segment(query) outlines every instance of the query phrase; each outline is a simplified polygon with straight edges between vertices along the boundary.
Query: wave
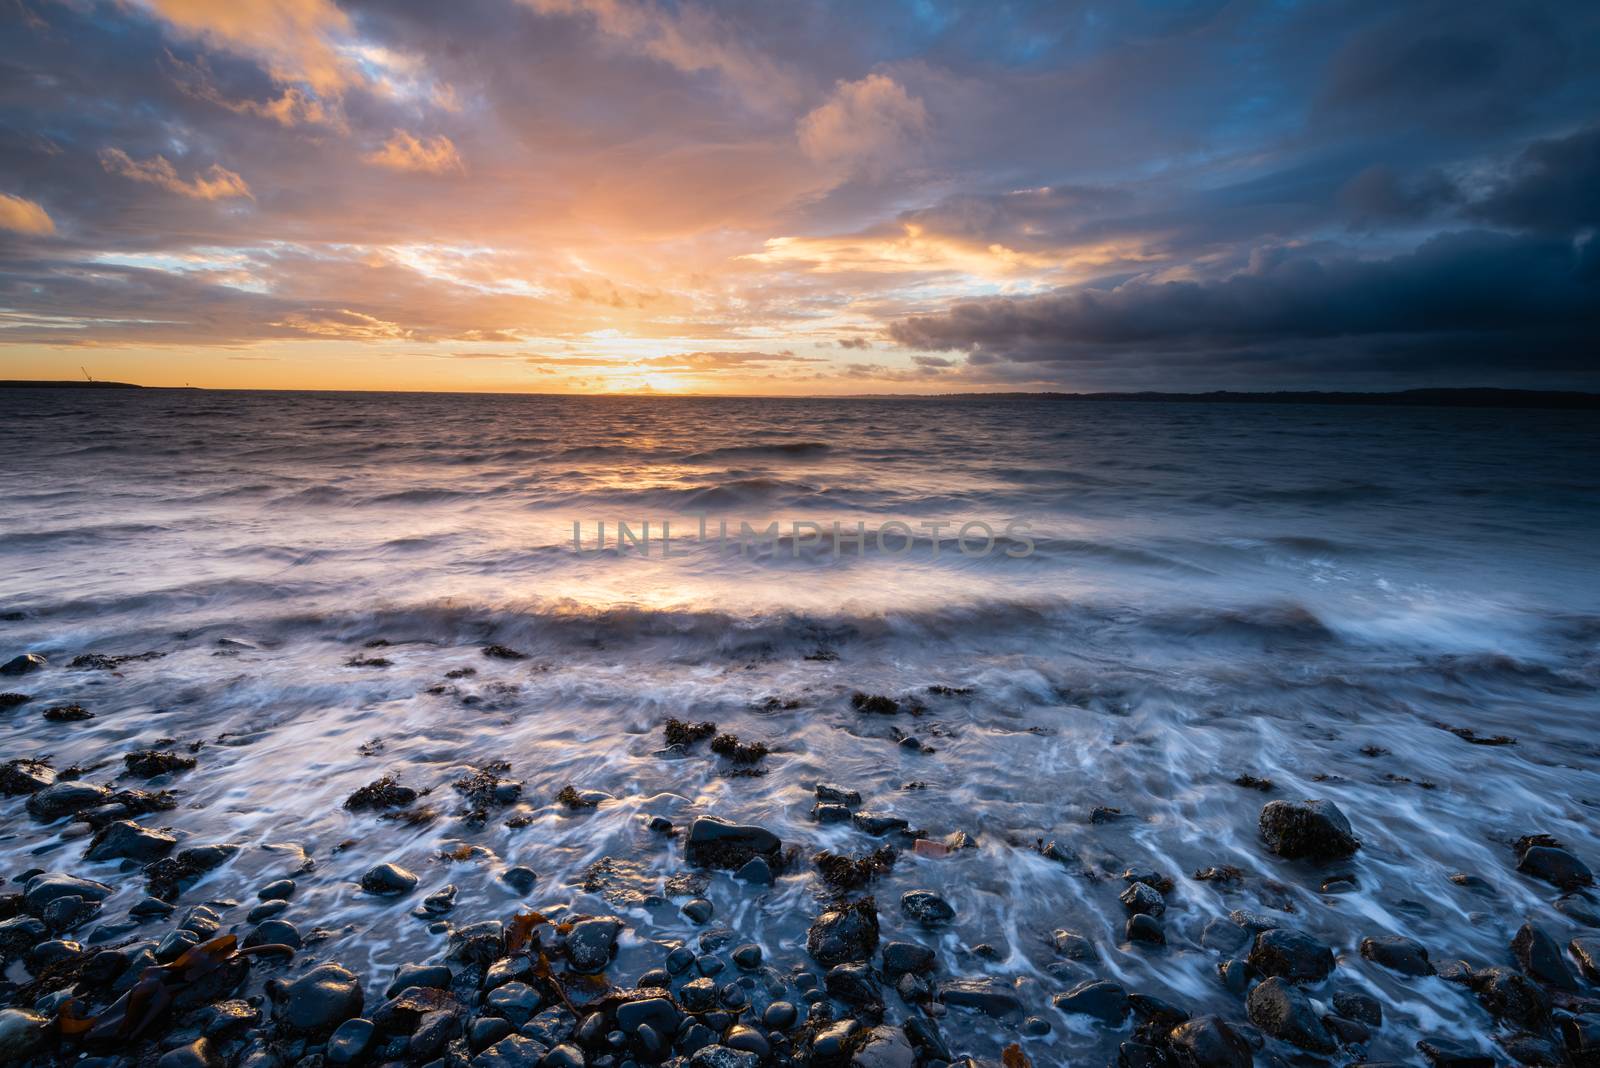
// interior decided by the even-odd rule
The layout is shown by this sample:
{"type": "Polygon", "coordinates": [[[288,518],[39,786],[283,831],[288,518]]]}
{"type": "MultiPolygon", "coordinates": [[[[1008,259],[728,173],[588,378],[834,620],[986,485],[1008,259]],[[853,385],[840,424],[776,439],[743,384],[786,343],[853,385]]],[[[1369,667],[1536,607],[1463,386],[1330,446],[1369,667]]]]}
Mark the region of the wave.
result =
{"type": "Polygon", "coordinates": [[[795,441],[720,447],[688,454],[682,458],[685,463],[720,462],[731,459],[792,459],[816,457],[829,453],[833,447],[827,443],[812,441],[795,441]]]}

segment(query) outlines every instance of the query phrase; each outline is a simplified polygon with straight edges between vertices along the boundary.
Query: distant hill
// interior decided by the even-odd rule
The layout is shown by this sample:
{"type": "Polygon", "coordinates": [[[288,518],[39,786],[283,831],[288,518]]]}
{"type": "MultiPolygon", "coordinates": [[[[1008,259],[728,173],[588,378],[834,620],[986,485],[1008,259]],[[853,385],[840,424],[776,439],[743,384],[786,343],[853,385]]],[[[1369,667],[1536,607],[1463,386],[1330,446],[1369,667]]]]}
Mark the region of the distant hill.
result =
{"type": "Polygon", "coordinates": [[[138,389],[147,388],[136,384],[110,381],[60,380],[0,380],[0,388],[28,389],[32,388],[51,389],[138,389]]]}

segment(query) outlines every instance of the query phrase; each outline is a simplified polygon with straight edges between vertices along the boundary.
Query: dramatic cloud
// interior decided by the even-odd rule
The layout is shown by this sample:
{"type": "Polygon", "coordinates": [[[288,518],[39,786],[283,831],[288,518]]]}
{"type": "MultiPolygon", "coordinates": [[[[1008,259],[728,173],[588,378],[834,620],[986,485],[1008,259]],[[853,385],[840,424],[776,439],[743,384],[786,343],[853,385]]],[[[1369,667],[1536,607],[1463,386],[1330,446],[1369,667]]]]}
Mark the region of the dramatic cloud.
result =
{"type": "Polygon", "coordinates": [[[1106,4],[1045,1],[749,4],[696,0],[263,0],[26,0],[0,9],[0,364],[0,376],[49,376],[92,347],[99,375],[180,384],[787,393],[1035,388],[1272,388],[1278,384],[1585,384],[1600,376],[1589,346],[1600,201],[1600,6],[1549,0],[1279,3],[1106,4]]]}
{"type": "Polygon", "coordinates": [[[446,137],[442,135],[421,139],[403,130],[396,130],[381,148],[363,157],[370,163],[396,170],[433,173],[437,174],[464,169],[455,145],[446,137]]]}
{"type": "Polygon", "coordinates": [[[203,200],[213,200],[252,196],[249,187],[239,175],[217,164],[213,164],[186,181],[179,176],[174,165],[163,156],[158,155],[146,160],[134,160],[125,152],[115,147],[101,151],[100,160],[107,172],[141,182],[151,183],[176,194],[203,200]]]}
{"type": "Polygon", "coordinates": [[[20,234],[47,235],[55,232],[54,222],[43,208],[33,201],[13,195],[0,193],[0,230],[8,230],[20,234]]]}

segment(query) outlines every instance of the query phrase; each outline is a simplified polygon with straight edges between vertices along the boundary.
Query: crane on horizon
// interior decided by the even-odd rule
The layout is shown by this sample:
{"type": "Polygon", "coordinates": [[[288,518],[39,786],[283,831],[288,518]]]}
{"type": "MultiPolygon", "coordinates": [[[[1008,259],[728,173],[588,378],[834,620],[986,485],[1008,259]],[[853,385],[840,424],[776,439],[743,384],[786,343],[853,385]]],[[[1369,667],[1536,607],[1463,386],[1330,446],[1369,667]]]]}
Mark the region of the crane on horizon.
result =
{"type": "Polygon", "coordinates": [[[85,380],[93,384],[94,380],[84,367],[80,364],[80,371],[84,374],[85,380]]]}

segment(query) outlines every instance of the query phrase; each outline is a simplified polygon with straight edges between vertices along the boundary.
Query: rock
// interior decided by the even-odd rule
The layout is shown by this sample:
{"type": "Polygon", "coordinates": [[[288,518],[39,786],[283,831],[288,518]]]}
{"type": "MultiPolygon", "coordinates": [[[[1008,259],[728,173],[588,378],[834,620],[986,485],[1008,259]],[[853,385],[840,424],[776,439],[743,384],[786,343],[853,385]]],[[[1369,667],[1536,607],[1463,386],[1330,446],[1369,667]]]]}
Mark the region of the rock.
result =
{"type": "Polygon", "coordinates": [[[732,952],[730,956],[736,966],[743,970],[753,970],[760,966],[763,959],[763,952],[760,946],[754,943],[747,943],[736,947],[732,952]]]}
{"type": "Polygon", "coordinates": [[[625,924],[616,917],[598,917],[577,921],[567,935],[565,943],[567,956],[572,968],[580,973],[596,974],[607,968],[616,952],[616,940],[625,924]]]}
{"type": "Polygon", "coordinates": [[[225,1063],[224,1059],[208,1038],[202,1037],[189,1043],[170,1050],[161,1056],[156,1062],[156,1068],[222,1068],[225,1063]]]}
{"type": "Polygon", "coordinates": [[[1270,802],[1262,808],[1258,821],[1260,833],[1270,851],[1286,858],[1335,859],[1351,856],[1360,846],[1345,815],[1333,802],[1321,800],[1307,800],[1296,802],[1279,800],[1270,802]]]}
{"type": "Polygon", "coordinates": [[[648,1025],[661,1035],[674,1035],[683,1022],[683,1015],[669,997],[650,997],[627,1002],[618,1006],[615,1013],[617,1027],[626,1034],[632,1034],[642,1026],[648,1025]]]}
{"type": "Polygon", "coordinates": [[[1516,867],[1518,871],[1542,880],[1568,892],[1594,884],[1593,874],[1586,865],[1566,849],[1548,845],[1532,845],[1522,851],[1516,867]]]}
{"type": "Polygon", "coordinates": [[[1231,958],[1219,962],[1217,966],[1218,974],[1225,988],[1236,995],[1242,996],[1246,991],[1251,980],[1257,977],[1255,970],[1245,961],[1237,958],[1231,958]]]}
{"type": "Polygon", "coordinates": [[[690,1068],[757,1068],[761,1060],[756,1054],[745,1051],[735,1050],[720,1044],[712,1044],[697,1050],[689,1061],[690,1068]]]}
{"type": "Polygon", "coordinates": [[[510,981],[490,991],[484,1002],[487,1010],[508,1020],[516,1027],[521,1027],[542,1007],[543,999],[539,992],[532,987],[519,981],[510,981]]]}
{"type": "Polygon", "coordinates": [[[421,965],[406,963],[398,968],[393,979],[385,991],[385,998],[394,998],[405,990],[413,988],[448,989],[452,982],[452,976],[448,967],[443,965],[421,965]]]}
{"type": "Polygon", "coordinates": [[[524,866],[513,866],[502,872],[500,878],[510,889],[519,894],[526,895],[532,892],[537,882],[537,873],[531,868],[524,866]]]}
{"type": "Polygon", "coordinates": [[[1057,952],[1068,959],[1078,961],[1094,961],[1098,959],[1098,954],[1092,943],[1080,933],[1066,929],[1056,929],[1052,935],[1052,942],[1057,952]]]}
{"type": "Polygon", "coordinates": [[[449,884],[425,897],[420,908],[429,915],[442,915],[454,909],[458,888],[453,884],[449,884]]]}
{"type": "Polygon", "coordinates": [[[851,1068],[913,1068],[917,1062],[915,1053],[904,1032],[899,1027],[877,1026],[869,1030],[862,1038],[853,1053],[850,1062],[851,1068]]]}
{"type": "Polygon", "coordinates": [[[215,911],[205,905],[195,905],[188,909],[178,924],[180,929],[191,931],[202,939],[211,938],[221,928],[221,916],[215,911]]]}
{"type": "Polygon", "coordinates": [[[24,1061],[43,1047],[47,1040],[51,1021],[47,1018],[36,1013],[20,1008],[0,1009],[0,1063],[9,1064],[24,1061]]]}
{"type": "Polygon", "coordinates": [[[811,810],[811,818],[816,822],[826,824],[841,823],[849,821],[852,815],[851,810],[845,805],[817,803],[811,810]]]}
{"type": "Polygon", "coordinates": [[[31,794],[26,807],[30,815],[43,822],[48,822],[108,803],[112,793],[108,788],[79,781],[59,781],[31,794]]]}
{"type": "Polygon", "coordinates": [[[1511,969],[1495,966],[1472,973],[1470,983],[1483,1007],[1497,1017],[1513,1022],[1529,1030],[1541,1030],[1549,1020],[1550,997],[1528,977],[1511,969]]]}
{"type": "Polygon", "coordinates": [[[1600,914],[1584,894],[1569,894],[1561,897],[1551,904],[1553,908],[1578,924],[1593,928],[1600,928],[1600,914]]]}
{"type": "Polygon", "coordinates": [[[570,1043],[562,1043],[552,1048],[541,1062],[540,1068],[584,1068],[586,1062],[583,1052],[576,1046],[570,1043]]]}
{"type": "Polygon", "coordinates": [[[82,722],[95,718],[94,714],[78,704],[67,704],[50,707],[44,710],[42,714],[47,721],[61,723],[82,722]]]}
{"type": "Polygon", "coordinates": [[[781,866],[782,843],[776,834],[759,827],[736,824],[713,816],[700,816],[693,821],[685,841],[685,856],[693,865],[737,871],[757,856],[765,858],[775,871],[781,866]]]}
{"type": "Polygon", "coordinates": [[[107,824],[94,835],[85,854],[86,860],[101,860],[128,858],[144,863],[152,862],[167,854],[175,847],[177,840],[175,836],[167,832],[145,828],[132,821],[118,820],[107,824]]]}
{"type": "Polygon", "coordinates": [[[1167,1040],[1175,1061],[1182,1068],[1252,1068],[1253,1052],[1249,1043],[1221,1018],[1214,1016],[1202,1016],[1184,1022],[1169,1033],[1167,1040]]]}
{"type": "Polygon", "coordinates": [[[418,881],[417,876],[406,869],[392,863],[383,863],[370,869],[360,877],[360,887],[369,894],[381,896],[394,896],[407,894],[414,889],[418,881]]]}
{"type": "Polygon", "coordinates": [[[852,815],[852,820],[857,828],[870,835],[882,836],[894,831],[906,830],[910,826],[907,820],[884,813],[866,812],[857,812],[852,815]]]}
{"type": "Polygon", "coordinates": [[[1206,925],[1202,932],[1200,941],[1202,946],[1213,951],[1226,954],[1235,952],[1250,940],[1250,932],[1226,917],[1213,917],[1206,925]]]}
{"type": "Polygon", "coordinates": [[[737,871],[735,877],[743,881],[760,885],[767,885],[774,882],[774,874],[771,866],[764,857],[757,856],[752,858],[737,871]]]}
{"type": "Polygon", "coordinates": [[[130,774],[146,779],[169,773],[191,770],[198,765],[195,758],[174,752],[150,749],[137,751],[124,756],[125,767],[130,774]]]}
{"type": "Polygon", "coordinates": [[[258,900],[265,902],[280,900],[287,900],[292,897],[296,889],[296,884],[294,880],[285,878],[274,881],[261,888],[257,894],[258,900]]]}
{"type": "Polygon", "coordinates": [[[521,1035],[511,1035],[486,1048],[471,1061],[473,1068],[537,1068],[550,1047],[542,1043],[521,1035]]]}
{"type": "Polygon", "coordinates": [[[1336,1045],[1307,997],[1282,977],[1272,976],[1253,988],[1247,999],[1247,1011],[1251,1022],[1268,1034],[1310,1052],[1333,1053],[1336,1045]]]}
{"type": "Polygon", "coordinates": [[[1396,935],[1382,935],[1363,938],[1359,947],[1361,956],[1401,974],[1412,976],[1428,976],[1434,974],[1434,969],[1429,960],[1427,949],[1411,939],[1396,935]]]}
{"type": "Polygon", "coordinates": [[[1558,990],[1572,991],[1577,989],[1576,979],[1562,954],[1559,944],[1543,930],[1528,922],[1517,931],[1511,943],[1512,956],[1522,970],[1538,982],[1558,990]]]}
{"type": "Polygon", "coordinates": [[[1334,958],[1330,948],[1305,933],[1282,928],[1259,932],[1247,959],[1248,963],[1263,975],[1282,977],[1293,983],[1319,982],[1330,974],[1334,966],[1334,958]]]}
{"type": "Polygon", "coordinates": [[[814,793],[817,800],[821,802],[852,806],[861,805],[862,797],[857,791],[826,783],[819,782],[815,785],[814,793]]]}
{"type": "Polygon", "coordinates": [[[937,999],[946,1005],[975,1009],[995,1018],[1003,1018],[1022,1014],[1023,1008],[1022,1002],[1013,989],[989,978],[947,980],[937,985],[937,999]]]}
{"type": "Polygon", "coordinates": [[[1057,1009],[1065,1013],[1091,1016],[1111,1026],[1119,1026],[1131,1010],[1127,991],[1118,984],[1104,980],[1091,980],[1079,984],[1067,992],[1055,995],[1051,1002],[1057,1009]]]}
{"type": "Polygon", "coordinates": [[[947,901],[932,891],[919,889],[905,892],[901,899],[901,909],[904,914],[925,927],[936,927],[944,925],[955,918],[955,910],[947,901]]]}
{"type": "Polygon", "coordinates": [[[1600,1062],[1600,1014],[1586,1013],[1580,1015],[1564,1017],[1560,1022],[1561,1035],[1572,1064],[1586,1068],[1591,1068],[1600,1062]]]}
{"type": "Polygon", "coordinates": [[[685,903],[681,908],[681,913],[694,924],[701,925],[709,921],[714,913],[713,903],[703,898],[695,898],[685,903]]]}
{"type": "Polygon", "coordinates": [[[782,1000],[770,1002],[762,1016],[762,1024],[770,1030],[779,1031],[786,1030],[794,1025],[798,1017],[797,1008],[790,1002],[782,1000]]]}
{"type": "Polygon", "coordinates": [[[144,867],[149,894],[167,900],[173,900],[207,873],[219,867],[237,853],[239,847],[229,844],[215,844],[188,848],[144,867]]]}
{"type": "Polygon", "coordinates": [[[24,905],[29,913],[36,916],[42,915],[46,906],[56,899],[70,896],[99,903],[112,893],[112,887],[105,884],[60,873],[45,872],[34,876],[25,883],[23,894],[24,905]]]}
{"type": "Polygon", "coordinates": [[[1494,1068],[1495,1062],[1493,1057],[1482,1053],[1476,1046],[1446,1036],[1428,1036],[1417,1042],[1417,1048],[1435,1068],[1494,1068]]]}
{"type": "Polygon", "coordinates": [[[31,695],[14,692],[0,692],[0,711],[7,711],[26,703],[32,699],[31,695]]]}
{"type": "Polygon", "coordinates": [[[852,1006],[878,1006],[882,1004],[881,988],[869,964],[862,962],[852,962],[833,966],[824,977],[824,987],[830,995],[852,1006]]]}
{"type": "Polygon", "coordinates": [[[831,906],[814,921],[807,933],[807,951],[821,965],[832,966],[850,961],[869,959],[878,946],[879,928],[875,898],[868,896],[852,902],[838,902],[831,906]]]}
{"type": "Polygon", "coordinates": [[[1145,914],[1155,917],[1161,916],[1166,909],[1164,897],[1158,890],[1143,881],[1130,883],[1119,896],[1119,900],[1131,914],[1145,914]]]}
{"type": "Polygon", "coordinates": [[[265,945],[283,945],[295,949],[300,948],[302,944],[301,937],[293,924],[285,920],[268,919],[255,927],[244,939],[243,946],[247,948],[265,945]]]}
{"type": "Polygon", "coordinates": [[[354,973],[336,964],[322,964],[289,983],[284,991],[281,1007],[274,1012],[274,1018],[292,1031],[316,1035],[328,1035],[345,1021],[360,1015],[364,1000],[359,979],[354,973]]]}
{"type": "Polygon", "coordinates": [[[1591,982],[1600,983],[1600,937],[1590,936],[1581,936],[1571,940],[1568,945],[1569,950],[1584,976],[1591,982]]]}
{"type": "Polygon", "coordinates": [[[1382,1005],[1376,998],[1368,994],[1354,991],[1336,991],[1333,996],[1334,1011],[1344,1018],[1360,1022],[1374,1028],[1382,1026],[1382,1005]]]}
{"type": "Polygon", "coordinates": [[[362,1058],[371,1044],[375,1033],[375,1027],[372,1021],[361,1017],[355,1017],[345,1021],[336,1028],[327,1042],[325,1056],[329,1063],[338,1065],[354,1063],[362,1058]]]}
{"type": "Polygon", "coordinates": [[[1159,921],[1153,916],[1146,914],[1133,914],[1127,921],[1125,927],[1125,936],[1128,941],[1160,945],[1166,942],[1165,933],[1159,921]]]}
{"type": "Polygon", "coordinates": [[[9,676],[21,676],[41,669],[47,665],[47,661],[44,656],[32,653],[27,653],[16,656],[0,666],[0,675],[9,676]]]}
{"type": "Polygon", "coordinates": [[[0,792],[7,796],[35,793],[56,783],[56,774],[46,761],[23,759],[12,759],[0,766],[0,792]]]}
{"type": "Polygon", "coordinates": [[[936,955],[931,949],[914,943],[897,941],[884,944],[882,951],[882,971],[891,981],[906,973],[926,974],[933,971],[936,965],[936,955]]]}

